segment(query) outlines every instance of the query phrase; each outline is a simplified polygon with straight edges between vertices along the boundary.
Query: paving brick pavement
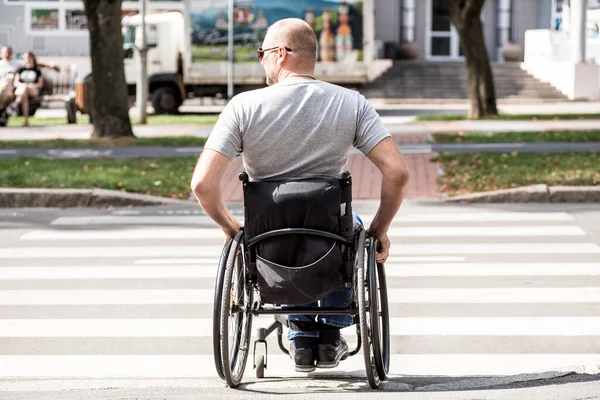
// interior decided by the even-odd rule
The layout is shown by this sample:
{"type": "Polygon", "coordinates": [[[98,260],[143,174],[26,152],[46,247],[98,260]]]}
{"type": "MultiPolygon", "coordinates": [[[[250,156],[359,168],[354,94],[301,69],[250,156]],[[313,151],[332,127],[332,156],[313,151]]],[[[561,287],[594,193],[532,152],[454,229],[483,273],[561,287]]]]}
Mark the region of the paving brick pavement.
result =
{"type": "MultiPolygon", "coordinates": [[[[418,155],[405,155],[405,159],[410,175],[410,179],[405,194],[405,198],[437,198],[441,196],[437,179],[437,166],[431,162],[432,154],[420,154],[418,155]]],[[[351,172],[353,181],[353,199],[379,199],[381,188],[381,173],[363,154],[351,154],[344,168],[351,172]]],[[[243,169],[241,160],[239,157],[229,168],[223,180],[223,191],[225,200],[229,202],[242,201],[242,190],[238,175],[243,169]]]]}

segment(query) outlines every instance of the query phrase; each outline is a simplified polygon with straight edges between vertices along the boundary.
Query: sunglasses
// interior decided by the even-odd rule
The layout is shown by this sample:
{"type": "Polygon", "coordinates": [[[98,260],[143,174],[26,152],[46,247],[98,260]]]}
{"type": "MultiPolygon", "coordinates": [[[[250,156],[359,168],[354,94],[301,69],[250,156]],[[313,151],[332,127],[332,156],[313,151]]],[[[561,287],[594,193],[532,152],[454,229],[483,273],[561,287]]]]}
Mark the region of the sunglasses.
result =
{"type": "Polygon", "coordinates": [[[257,50],[257,56],[259,61],[262,61],[263,58],[265,53],[279,48],[282,47],[288,51],[288,52],[292,52],[292,49],[282,46],[276,46],[274,47],[269,48],[265,49],[262,49],[262,47],[259,47],[257,50]]]}

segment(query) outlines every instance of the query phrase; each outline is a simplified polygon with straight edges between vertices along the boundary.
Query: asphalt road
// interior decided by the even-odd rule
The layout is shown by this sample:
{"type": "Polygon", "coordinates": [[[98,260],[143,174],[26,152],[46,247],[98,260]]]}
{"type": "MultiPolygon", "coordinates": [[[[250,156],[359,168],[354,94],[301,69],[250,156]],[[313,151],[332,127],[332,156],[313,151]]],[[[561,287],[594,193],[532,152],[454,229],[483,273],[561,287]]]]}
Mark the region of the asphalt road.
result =
{"type": "MultiPolygon", "coordinates": [[[[390,230],[394,248],[387,266],[392,336],[391,378],[376,393],[368,389],[361,354],[350,358],[331,371],[318,370],[310,375],[295,373],[289,360],[269,337],[269,362],[265,380],[256,380],[250,359],[241,390],[226,389],[214,370],[211,340],[212,296],[216,263],[223,241],[219,230],[195,207],[182,206],[162,208],[0,210],[0,377],[0,399],[158,399],[279,397],[292,394],[296,398],[338,397],[355,398],[387,397],[413,399],[473,399],[480,398],[573,399],[596,398],[600,391],[600,210],[597,205],[446,205],[436,202],[407,202],[390,230]]],[[[376,210],[376,202],[355,202],[355,207],[367,224],[376,210]]],[[[272,319],[263,316],[254,320],[254,327],[267,325],[272,319]]],[[[351,344],[355,338],[352,328],[342,331],[351,344]]],[[[240,205],[230,206],[240,216],[240,205]]]]}
{"type": "MultiPolygon", "coordinates": [[[[158,158],[165,157],[196,156],[202,151],[203,147],[133,146],[129,147],[97,148],[55,148],[51,149],[35,148],[0,149],[0,158],[21,157],[34,157],[54,159],[95,159],[106,158],[123,159],[143,157],[149,157],[158,158]]],[[[482,152],[503,153],[517,152],[522,153],[552,153],[575,152],[591,152],[600,151],[600,142],[571,143],[567,142],[550,142],[546,143],[494,143],[472,144],[399,144],[400,150],[405,154],[429,154],[433,152],[472,153],[482,152]]]]}

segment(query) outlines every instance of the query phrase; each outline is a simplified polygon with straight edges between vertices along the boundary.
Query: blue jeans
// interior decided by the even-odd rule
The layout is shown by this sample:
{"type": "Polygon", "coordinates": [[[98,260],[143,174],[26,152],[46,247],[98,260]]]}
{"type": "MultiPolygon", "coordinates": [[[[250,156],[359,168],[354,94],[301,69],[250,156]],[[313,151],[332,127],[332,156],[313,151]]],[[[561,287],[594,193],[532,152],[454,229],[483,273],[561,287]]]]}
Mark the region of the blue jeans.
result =
{"type": "MultiPolygon", "coordinates": [[[[315,307],[319,305],[322,307],[347,307],[353,290],[349,290],[339,290],[330,294],[318,302],[312,303],[306,306],[315,307]]],[[[317,321],[321,323],[341,328],[347,327],[353,325],[353,317],[350,315],[327,315],[323,316],[317,315],[317,321]]],[[[287,337],[290,341],[296,337],[319,337],[319,331],[296,331],[289,327],[287,337]]],[[[315,322],[315,316],[313,315],[288,315],[288,321],[315,322]]],[[[358,214],[353,212],[354,231],[360,226],[364,226],[363,222],[358,214]]]]}

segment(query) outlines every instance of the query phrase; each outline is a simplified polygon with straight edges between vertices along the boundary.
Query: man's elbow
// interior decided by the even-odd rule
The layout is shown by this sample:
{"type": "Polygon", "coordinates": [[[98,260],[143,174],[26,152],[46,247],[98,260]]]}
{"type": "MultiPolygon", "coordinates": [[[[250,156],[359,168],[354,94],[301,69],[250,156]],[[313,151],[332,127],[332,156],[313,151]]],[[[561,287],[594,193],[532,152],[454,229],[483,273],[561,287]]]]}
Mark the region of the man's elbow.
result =
{"type": "Polygon", "coordinates": [[[408,170],[404,164],[402,167],[398,167],[391,171],[386,178],[392,185],[402,191],[407,185],[409,181],[410,176],[408,170]]]}
{"type": "Polygon", "coordinates": [[[208,187],[206,180],[199,177],[193,176],[191,182],[191,188],[193,192],[198,199],[205,193],[209,190],[208,187]]]}

